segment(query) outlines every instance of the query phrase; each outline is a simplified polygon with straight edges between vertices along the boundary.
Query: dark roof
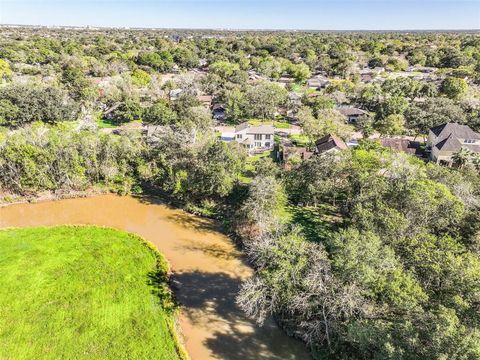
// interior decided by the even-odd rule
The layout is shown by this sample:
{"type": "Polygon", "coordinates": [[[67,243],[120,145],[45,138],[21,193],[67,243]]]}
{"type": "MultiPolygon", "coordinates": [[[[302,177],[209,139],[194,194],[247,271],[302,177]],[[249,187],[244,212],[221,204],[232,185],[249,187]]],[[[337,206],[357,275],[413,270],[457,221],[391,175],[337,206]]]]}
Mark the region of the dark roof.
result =
{"type": "Polygon", "coordinates": [[[447,123],[431,128],[430,130],[435,136],[432,146],[443,151],[456,151],[463,147],[466,147],[473,151],[478,152],[480,151],[480,145],[474,144],[464,143],[463,140],[480,140],[480,134],[473,131],[470,127],[456,123],[447,123]]]}
{"type": "Polygon", "coordinates": [[[213,111],[225,111],[225,106],[221,104],[217,104],[213,105],[213,111]]]}
{"type": "Polygon", "coordinates": [[[443,151],[457,151],[461,149],[463,147],[467,148],[474,152],[480,152],[480,144],[473,144],[463,143],[457,138],[451,134],[448,137],[442,140],[435,145],[436,148],[443,151]]]}
{"type": "Polygon", "coordinates": [[[466,125],[462,125],[457,123],[447,123],[434,127],[430,129],[434,135],[438,137],[447,138],[452,133],[456,138],[467,139],[473,139],[480,140],[480,135],[474,131],[466,125]]]}
{"type": "Polygon", "coordinates": [[[461,144],[459,140],[451,134],[450,133],[447,137],[436,144],[434,146],[440,150],[449,151],[455,151],[461,148],[461,144]]]}
{"type": "Polygon", "coordinates": [[[316,148],[318,153],[322,153],[332,149],[335,148],[340,148],[338,149],[344,150],[348,148],[344,141],[335,135],[329,134],[319,139],[315,142],[316,148]]]}
{"type": "Polygon", "coordinates": [[[380,143],[384,146],[398,152],[399,151],[418,156],[423,156],[423,152],[421,150],[420,146],[420,142],[413,141],[406,139],[400,139],[384,138],[380,139],[380,143]]]}
{"type": "Polygon", "coordinates": [[[366,111],[358,108],[350,107],[341,107],[343,108],[338,108],[338,111],[344,115],[345,116],[351,116],[358,115],[358,116],[362,115],[366,115],[369,113],[366,111]]]}

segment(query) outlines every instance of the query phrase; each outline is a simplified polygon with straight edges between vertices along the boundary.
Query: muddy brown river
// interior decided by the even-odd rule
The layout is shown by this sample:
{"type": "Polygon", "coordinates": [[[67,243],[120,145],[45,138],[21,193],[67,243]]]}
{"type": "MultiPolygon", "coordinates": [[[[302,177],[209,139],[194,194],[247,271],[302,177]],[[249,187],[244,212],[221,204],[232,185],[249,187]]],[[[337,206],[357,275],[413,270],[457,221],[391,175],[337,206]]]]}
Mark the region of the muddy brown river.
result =
{"type": "Polygon", "coordinates": [[[219,232],[212,222],[169,207],[154,200],[139,199],[131,197],[120,197],[112,195],[101,195],[96,197],[16,205],[0,208],[0,228],[13,227],[46,226],[68,224],[91,224],[111,227],[137,233],[155,245],[168,259],[174,272],[175,294],[182,306],[180,324],[186,348],[192,360],[221,359],[243,360],[248,359],[311,359],[302,343],[286,335],[270,320],[261,327],[245,317],[241,310],[235,305],[235,297],[242,280],[251,275],[252,270],[242,262],[241,254],[235,248],[229,238],[219,232]]]}

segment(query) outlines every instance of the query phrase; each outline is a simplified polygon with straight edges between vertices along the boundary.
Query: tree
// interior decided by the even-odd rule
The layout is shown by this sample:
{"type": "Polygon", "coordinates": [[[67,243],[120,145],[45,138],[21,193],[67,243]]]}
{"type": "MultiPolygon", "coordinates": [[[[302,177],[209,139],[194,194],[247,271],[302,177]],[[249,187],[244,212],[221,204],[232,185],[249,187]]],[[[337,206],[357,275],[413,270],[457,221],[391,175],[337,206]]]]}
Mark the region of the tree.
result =
{"type": "Polygon", "coordinates": [[[244,150],[235,142],[225,143],[216,138],[203,137],[194,143],[190,132],[180,128],[174,130],[167,128],[157,134],[157,141],[153,145],[148,159],[151,163],[152,169],[149,179],[150,183],[169,196],[185,203],[198,204],[206,200],[219,200],[229,194],[243,169],[246,155],[244,150]]]}
{"type": "Polygon", "coordinates": [[[336,104],[334,100],[329,97],[323,96],[319,96],[311,97],[305,96],[302,101],[306,105],[312,108],[314,116],[315,115],[316,116],[320,110],[329,109],[334,109],[336,104]]]}
{"type": "Polygon", "coordinates": [[[452,159],[455,165],[456,165],[460,168],[462,168],[470,162],[472,157],[473,156],[471,151],[467,148],[462,147],[456,152],[452,155],[452,159]]]}
{"type": "Polygon", "coordinates": [[[480,174],[480,156],[479,154],[475,154],[472,158],[471,161],[473,166],[476,171],[480,174]]]}
{"type": "Polygon", "coordinates": [[[455,102],[450,99],[444,98],[430,98],[422,103],[414,104],[408,108],[405,113],[406,123],[408,128],[413,129],[420,134],[428,134],[428,129],[436,125],[452,121],[453,120],[460,123],[464,123],[466,120],[465,112],[455,102]]]}
{"type": "Polygon", "coordinates": [[[227,118],[237,122],[242,119],[245,115],[245,110],[247,106],[246,100],[246,96],[239,88],[235,88],[232,90],[227,90],[224,95],[225,99],[225,110],[227,118]]]}
{"type": "Polygon", "coordinates": [[[2,112],[4,124],[8,126],[18,126],[35,121],[41,121],[47,123],[53,123],[61,121],[76,120],[79,110],[78,104],[74,103],[63,90],[57,87],[30,85],[10,85],[0,89],[0,100],[6,107],[2,112]]]}
{"type": "Polygon", "coordinates": [[[120,103],[118,107],[112,112],[113,120],[118,123],[129,122],[141,119],[144,112],[143,108],[138,100],[134,98],[126,99],[120,103]]]}
{"type": "Polygon", "coordinates": [[[151,80],[151,76],[145,71],[137,68],[132,73],[132,83],[137,86],[146,86],[150,84],[151,80]]]}
{"type": "Polygon", "coordinates": [[[398,115],[402,115],[407,109],[409,105],[407,100],[401,96],[393,96],[386,99],[378,104],[377,108],[376,119],[383,119],[389,116],[394,114],[398,115]]]}
{"type": "Polygon", "coordinates": [[[11,126],[15,124],[16,120],[19,116],[19,108],[15,105],[13,105],[10,101],[6,99],[2,99],[1,101],[0,99],[0,126],[11,126]]]}
{"type": "Polygon", "coordinates": [[[146,123],[158,125],[167,125],[174,124],[177,120],[177,116],[176,112],[172,110],[167,101],[163,100],[159,100],[145,111],[145,113],[142,120],[146,123]]]}
{"type": "Polygon", "coordinates": [[[64,65],[62,71],[62,81],[65,85],[68,90],[71,97],[76,100],[88,100],[93,98],[95,94],[90,82],[85,76],[82,66],[80,64],[73,62],[69,62],[64,65]]]}
{"type": "Polygon", "coordinates": [[[448,77],[441,82],[440,90],[443,94],[452,99],[458,99],[464,96],[468,90],[468,86],[467,82],[463,79],[458,78],[454,77],[448,77]]]}
{"type": "Polygon", "coordinates": [[[254,117],[259,117],[264,119],[269,118],[274,118],[275,114],[279,107],[285,103],[287,99],[287,91],[277,84],[264,82],[266,83],[261,83],[248,88],[246,95],[248,102],[247,112],[254,117]]]}
{"type": "Polygon", "coordinates": [[[399,114],[392,114],[380,119],[375,122],[375,126],[378,131],[383,135],[400,135],[404,133],[405,129],[404,130],[405,119],[403,115],[399,114]]]}
{"type": "Polygon", "coordinates": [[[357,120],[356,125],[355,123],[356,128],[360,130],[361,131],[364,138],[367,138],[371,136],[374,132],[373,122],[373,118],[371,116],[361,115],[357,120]]]}
{"type": "Polygon", "coordinates": [[[336,134],[343,138],[348,138],[351,134],[352,130],[349,126],[345,124],[344,116],[335,109],[325,109],[319,110],[317,116],[315,117],[311,109],[303,106],[299,111],[297,115],[299,123],[301,126],[305,135],[307,135],[311,143],[320,138],[328,134],[336,134]]]}
{"type": "Polygon", "coordinates": [[[8,62],[2,59],[0,59],[0,80],[10,80],[13,73],[8,62]]]}
{"type": "Polygon", "coordinates": [[[219,62],[212,63],[209,67],[210,72],[219,76],[223,79],[226,80],[235,75],[236,72],[240,71],[240,68],[238,64],[227,62],[229,61],[217,61],[219,62]]]}
{"type": "Polygon", "coordinates": [[[298,64],[290,64],[287,68],[287,72],[293,77],[294,77],[297,82],[304,82],[309,78],[311,77],[311,72],[309,68],[306,64],[302,63],[298,64]]]}

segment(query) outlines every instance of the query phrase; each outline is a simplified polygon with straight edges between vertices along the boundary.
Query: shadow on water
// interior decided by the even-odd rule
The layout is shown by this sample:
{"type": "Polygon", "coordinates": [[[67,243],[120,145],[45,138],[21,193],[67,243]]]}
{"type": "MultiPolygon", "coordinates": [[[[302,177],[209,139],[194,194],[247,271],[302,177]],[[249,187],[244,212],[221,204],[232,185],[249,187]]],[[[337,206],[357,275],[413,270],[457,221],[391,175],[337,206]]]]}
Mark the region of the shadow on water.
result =
{"type": "MultiPolygon", "coordinates": [[[[215,358],[228,360],[269,359],[300,359],[292,347],[292,341],[282,341],[286,338],[270,318],[262,327],[246,317],[242,311],[235,303],[235,298],[241,286],[242,279],[223,273],[210,273],[195,271],[178,273],[172,276],[175,284],[175,293],[178,301],[184,308],[184,313],[193,324],[201,324],[208,327],[211,336],[204,340],[204,345],[209,348],[215,358]]],[[[302,360],[309,357],[301,357],[302,360]]]]}
{"type": "Polygon", "coordinates": [[[217,232],[221,231],[220,226],[215,222],[208,219],[197,216],[194,216],[184,211],[178,209],[181,209],[181,204],[176,204],[165,200],[165,199],[158,196],[146,194],[139,195],[135,195],[134,198],[137,199],[140,203],[148,205],[161,205],[166,207],[177,212],[167,216],[167,219],[173,222],[177,223],[185,227],[194,229],[201,232],[217,232]]]}
{"type": "Polygon", "coordinates": [[[181,247],[183,250],[190,251],[198,251],[214,259],[219,260],[217,259],[226,260],[231,260],[240,259],[244,265],[247,265],[247,261],[242,257],[244,255],[239,251],[226,248],[223,246],[215,244],[210,244],[206,245],[199,242],[200,243],[186,245],[181,247]]]}

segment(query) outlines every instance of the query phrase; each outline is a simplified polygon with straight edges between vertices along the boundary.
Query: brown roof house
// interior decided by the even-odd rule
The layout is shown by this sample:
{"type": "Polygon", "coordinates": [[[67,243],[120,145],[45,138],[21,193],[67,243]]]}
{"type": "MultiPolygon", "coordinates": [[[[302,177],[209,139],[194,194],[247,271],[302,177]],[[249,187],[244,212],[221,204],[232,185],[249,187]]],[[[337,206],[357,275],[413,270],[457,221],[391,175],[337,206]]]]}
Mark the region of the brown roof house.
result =
{"type": "Polygon", "coordinates": [[[208,95],[198,95],[197,98],[202,104],[202,105],[206,107],[207,109],[211,107],[212,103],[212,96],[208,95]]]}
{"type": "Polygon", "coordinates": [[[434,162],[450,166],[453,162],[452,155],[462,148],[466,148],[476,153],[480,153],[480,134],[474,131],[469,126],[451,122],[443,124],[430,129],[427,142],[427,147],[430,151],[430,160],[434,161],[434,162]]]}
{"type": "Polygon", "coordinates": [[[307,160],[313,155],[313,152],[308,151],[305,147],[283,146],[280,153],[280,158],[283,165],[286,170],[291,170],[292,166],[296,165],[297,161],[300,162],[307,160]]]}
{"type": "Polygon", "coordinates": [[[421,148],[421,143],[416,141],[408,140],[410,139],[394,138],[381,138],[379,140],[382,146],[386,147],[396,152],[402,152],[419,157],[423,157],[423,152],[421,148]]]}
{"type": "Polygon", "coordinates": [[[321,154],[330,152],[334,152],[348,149],[348,147],[342,139],[334,135],[330,134],[318,139],[315,143],[315,147],[316,147],[315,151],[317,154],[321,154]]]}

